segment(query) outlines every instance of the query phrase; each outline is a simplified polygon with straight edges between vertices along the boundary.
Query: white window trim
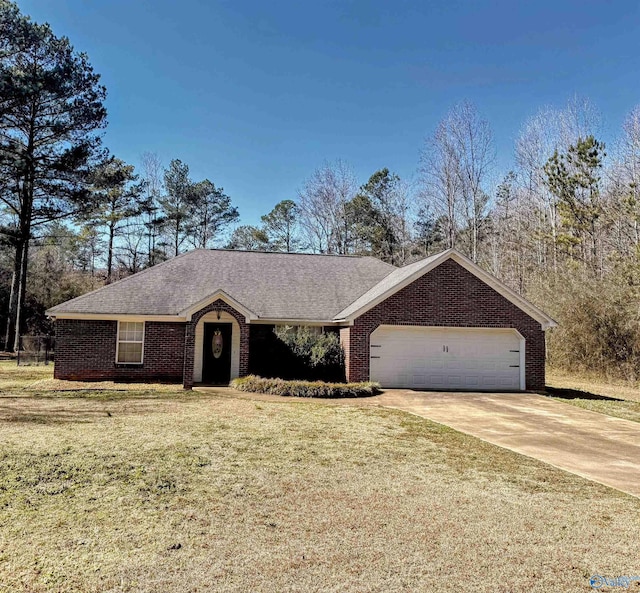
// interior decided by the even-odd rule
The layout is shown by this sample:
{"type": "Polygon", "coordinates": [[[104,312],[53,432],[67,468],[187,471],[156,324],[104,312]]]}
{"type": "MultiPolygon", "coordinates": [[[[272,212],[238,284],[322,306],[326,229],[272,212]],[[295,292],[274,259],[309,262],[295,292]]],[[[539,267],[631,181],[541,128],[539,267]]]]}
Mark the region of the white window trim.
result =
{"type": "MultiPolygon", "coordinates": [[[[120,329],[121,323],[128,323],[132,321],[126,320],[118,320],[117,325],[116,348],[115,361],[116,365],[135,365],[139,366],[144,364],[144,351],[145,349],[144,344],[145,342],[146,324],[144,321],[141,322],[143,326],[142,331],[142,342],[134,341],[130,341],[122,342],[127,343],[142,343],[141,358],[140,362],[119,362],[119,347],[121,342],[120,337],[120,329]]],[[[138,321],[133,322],[138,324],[138,321]]]]}

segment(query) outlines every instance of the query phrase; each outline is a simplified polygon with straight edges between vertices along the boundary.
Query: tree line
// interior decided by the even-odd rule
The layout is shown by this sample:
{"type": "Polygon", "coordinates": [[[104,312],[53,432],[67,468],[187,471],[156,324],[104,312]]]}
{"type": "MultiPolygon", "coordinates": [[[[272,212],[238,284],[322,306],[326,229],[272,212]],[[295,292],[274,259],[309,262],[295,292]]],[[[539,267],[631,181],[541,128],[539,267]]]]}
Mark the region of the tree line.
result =
{"type": "Polygon", "coordinates": [[[66,37],[57,37],[48,24],[37,24],[21,13],[16,3],[0,0],[0,213],[0,226],[5,349],[16,350],[20,333],[45,327],[44,310],[62,298],[76,296],[100,283],[106,283],[177,254],[187,247],[209,247],[217,240],[221,230],[238,219],[238,212],[222,189],[209,180],[192,181],[186,164],[175,158],[165,170],[152,154],[143,159],[144,180],[131,166],[110,153],[103,143],[102,131],[107,124],[106,91],[84,53],[77,52],[66,37]]]}
{"type": "Polygon", "coordinates": [[[468,100],[453,106],[424,141],[415,176],[405,181],[385,168],[374,173],[364,184],[358,185],[349,166],[341,161],[326,164],[314,171],[301,186],[296,204],[302,244],[317,252],[372,255],[399,266],[443,249],[456,248],[556,318],[561,326],[548,335],[549,359],[553,365],[638,380],[640,373],[640,104],[628,113],[618,134],[607,147],[601,138],[601,115],[588,99],[573,98],[562,108],[542,108],[524,123],[514,144],[512,168],[501,176],[497,170],[495,145],[491,125],[468,100]]]}
{"type": "Polygon", "coordinates": [[[193,180],[187,164],[175,158],[165,165],[152,151],[143,155],[137,169],[113,155],[103,143],[103,130],[107,124],[106,91],[85,54],[76,51],[66,37],[57,37],[48,25],[33,23],[12,1],[0,0],[0,305],[4,314],[5,348],[16,349],[18,334],[52,331],[43,313],[48,307],[192,249],[219,248],[375,256],[399,266],[452,246],[559,319],[561,326],[548,338],[551,362],[636,379],[640,370],[640,195],[640,106],[631,110],[614,140],[605,146],[598,112],[587,99],[574,98],[561,108],[543,107],[523,124],[515,141],[511,171],[498,171],[492,127],[472,103],[465,100],[453,106],[416,149],[416,171],[406,179],[383,166],[361,180],[345,160],[326,161],[301,181],[297,193],[281,200],[254,225],[240,224],[240,214],[223,188],[209,179],[193,180]]]}

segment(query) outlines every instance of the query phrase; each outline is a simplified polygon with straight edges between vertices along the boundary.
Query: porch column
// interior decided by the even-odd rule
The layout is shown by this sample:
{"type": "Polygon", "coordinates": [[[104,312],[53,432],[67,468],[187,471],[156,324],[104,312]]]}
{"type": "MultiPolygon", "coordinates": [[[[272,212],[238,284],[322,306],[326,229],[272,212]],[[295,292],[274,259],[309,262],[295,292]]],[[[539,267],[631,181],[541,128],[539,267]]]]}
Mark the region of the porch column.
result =
{"type": "Polygon", "coordinates": [[[191,321],[187,322],[185,330],[185,342],[183,380],[183,388],[188,390],[192,389],[194,383],[193,379],[195,348],[195,329],[197,322],[192,316],[191,321]]]}

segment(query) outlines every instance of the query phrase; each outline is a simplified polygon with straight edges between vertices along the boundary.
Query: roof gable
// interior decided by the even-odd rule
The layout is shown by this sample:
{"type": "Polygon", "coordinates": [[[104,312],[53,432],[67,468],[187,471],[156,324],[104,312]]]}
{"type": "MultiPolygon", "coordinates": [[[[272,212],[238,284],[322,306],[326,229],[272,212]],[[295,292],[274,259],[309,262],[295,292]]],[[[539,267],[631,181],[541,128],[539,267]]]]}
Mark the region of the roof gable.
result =
{"type": "Polygon", "coordinates": [[[512,290],[492,275],[485,271],[461,253],[453,248],[443,252],[395,270],[366,292],[333,318],[337,322],[352,321],[435,268],[449,259],[453,260],[527,314],[541,324],[543,330],[557,326],[556,322],[544,312],[512,290]]]}
{"type": "Polygon", "coordinates": [[[200,310],[219,299],[225,302],[241,314],[245,316],[247,322],[257,319],[258,315],[233,298],[231,297],[222,290],[218,289],[200,301],[190,306],[177,314],[181,317],[185,317],[187,321],[190,321],[194,313],[200,310]]]}

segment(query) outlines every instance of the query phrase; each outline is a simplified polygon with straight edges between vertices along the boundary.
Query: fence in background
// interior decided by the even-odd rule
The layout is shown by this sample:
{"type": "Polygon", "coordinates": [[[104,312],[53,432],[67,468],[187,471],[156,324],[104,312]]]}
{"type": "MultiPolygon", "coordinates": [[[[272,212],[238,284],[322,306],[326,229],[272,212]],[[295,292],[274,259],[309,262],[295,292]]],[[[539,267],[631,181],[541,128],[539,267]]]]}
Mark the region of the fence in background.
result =
{"type": "Polygon", "coordinates": [[[17,353],[17,365],[31,365],[48,364],[54,360],[54,337],[45,335],[23,335],[19,339],[20,346],[17,353]]]}

